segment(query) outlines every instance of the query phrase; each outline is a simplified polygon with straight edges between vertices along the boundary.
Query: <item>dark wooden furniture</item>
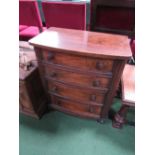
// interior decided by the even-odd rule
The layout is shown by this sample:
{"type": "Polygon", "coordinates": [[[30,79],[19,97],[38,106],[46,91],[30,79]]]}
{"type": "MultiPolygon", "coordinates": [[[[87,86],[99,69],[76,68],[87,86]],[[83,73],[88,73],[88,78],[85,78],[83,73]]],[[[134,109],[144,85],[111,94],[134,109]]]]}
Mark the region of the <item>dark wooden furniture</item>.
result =
{"type": "Polygon", "coordinates": [[[135,1],[133,0],[91,0],[91,9],[90,29],[93,31],[107,32],[121,34],[127,35],[131,37],[135,36],[134,35],[135,25],[135,1]]]}
{"type": "Polygon", "coordinates": [[[124,69],[121,81],[122,91],[122,105],[120,109],[116,114],[114,117],[113,123],[113,127],[118,128],[122,128],[123,124],[125,124],[127,122],[126,117],[127,112],[129,107],[135,107],[135,66],[133,65],[126,64],[124,69]]]}
{"type": "Polygon", "coordinates": [[[102,121],[107,117],[116,89],[121,77],[123,69],[127,60],[131,57],[131,53],[129,45],[129,39],[125,36],[102,33],[91,32],[79,30],[56,28],[52,27],[54,28],[50,28],[44,32],[30,40],[29,43],[34,46],[39,66],[40,73],[45,90],[48,94],[49,100],[49,106],[60,111],[76,116],[94,119],[102,121]]]}
{"type": "MultiPolygon", "coordinates": [[[[28,70],[24,70],[24,68],[19,67],[19,106],[20,112],[30,116],[32,116],[36,118],[40,118],[45,111],[47,107],[47,100],[43,88],[40,77],[38,69],[38,66],[36,62],[31,63],[33,64],[28,70]]],[[[20,47],[20,54],[24,54],[28,57],[27,58],[29,61],[36,60],[36,59],[34,51],[30,45],[29,45],[25,42],[21,42],[19,43],[20,47]]]]}

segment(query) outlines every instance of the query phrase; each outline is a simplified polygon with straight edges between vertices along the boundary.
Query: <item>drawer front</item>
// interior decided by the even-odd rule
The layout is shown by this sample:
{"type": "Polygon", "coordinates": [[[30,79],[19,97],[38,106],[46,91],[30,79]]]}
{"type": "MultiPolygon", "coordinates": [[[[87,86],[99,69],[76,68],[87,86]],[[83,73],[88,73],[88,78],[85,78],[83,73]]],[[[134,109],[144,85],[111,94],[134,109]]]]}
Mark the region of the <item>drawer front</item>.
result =
{"type": "Polygon", "coordinates": [[[43,74],[54,80],[55,80],[65,83],[71,83],[73,84],[82,86],[87,87],[102,88],[100,89],[107,88],[108,90],[109,86],[110,83],[111,79],[112,78],[104,77],[100,77],[94,74],[93,73],[90,77],[90,75],[82,74],[74,72],[62,70],[53,68],[53,67],[49,65],[45,66],[42,65],[41,68],[41,72],[42,70],[43,74]]]}
{"type": "Polygon", "coordinates": [[[51,92],[51,94],[56,94],[63,97],[70,99],[74,99],[79,101],[86,102],[89,104],[90,103],[98,103],[102,104],[104,102],[105,96],[107,94],[97,91],[93,91],[85,89],[78,88],[70,86],[56,82],[50,81],[48,79],[47,83],[49,92],[51,92]]]}
{"type": "Polygon", "coordinates": [[[84,56],[78,56],[70,54],[59,53],[48,51],[38,51],[39,53],[37,54],[39,58],[40,59],[45,61],[43,62],[46,62],[63,66],[72,67],[76,69],[80,69],[88,71],[98,72],[107,73],[112,72],[113,64],[114,62],[111,60],[106,59],[92,58],[84,56]]]}
{"type": "Polygon", "coordinates": [[[55,101],[56,102],[52,103],[62,108],[67,110],[68,111],[75,113],[81,113],[79,112],[84,113],[100,115],[101,111],[101,107],[99,106],[90,105],[84,104],[80,104],[75,101],[74,102],[69,100],[65,100],[58,97],[52,96],[51,95],[51,99],[55,101]]]}

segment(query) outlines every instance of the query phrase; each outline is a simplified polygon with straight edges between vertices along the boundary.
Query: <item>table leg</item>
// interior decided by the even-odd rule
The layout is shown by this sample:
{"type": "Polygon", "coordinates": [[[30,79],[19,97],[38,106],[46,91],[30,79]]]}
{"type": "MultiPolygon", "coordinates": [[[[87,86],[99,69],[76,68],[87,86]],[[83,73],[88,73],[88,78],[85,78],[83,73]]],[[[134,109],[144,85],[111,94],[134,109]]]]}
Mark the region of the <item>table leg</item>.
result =
{"type": "Polygon", "coordinates": [[[125,105],[122,105],[119,111],[115,114],[112,124],[114,128],[122,128],[123,126],[124,123],[125,125],[126,121],[126,116],[129,106],[125,105]]]}

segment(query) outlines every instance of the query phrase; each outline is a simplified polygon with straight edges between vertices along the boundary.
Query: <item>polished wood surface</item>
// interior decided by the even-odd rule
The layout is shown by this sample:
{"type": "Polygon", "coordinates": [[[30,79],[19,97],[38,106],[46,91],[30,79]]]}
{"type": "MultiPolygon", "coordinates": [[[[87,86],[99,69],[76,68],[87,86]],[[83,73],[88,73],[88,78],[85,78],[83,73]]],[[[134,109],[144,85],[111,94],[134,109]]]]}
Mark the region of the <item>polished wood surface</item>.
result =
{"type": "Polygon", "coordinates": [[[46,62],[54,65],[57,65],[65,67],[65,66],[77,68],[77,69],[80,68],[87,71],[87,70],[91,70],[90,69],[94,71],[103,73],[109,72],[109,74],[112,70],[113,65],[114,61],[98,58],[99,59],[86,56],[81,59],[81,56],[76,55],[72,54],[57,53],[53,51],[53,52],[45,50],[41,53],[39,53],[40,55],[40,59],[46,63],[46,62]]]}
{"type": "Polygon", "coordinates": [[[69,53],[74,54],[83,55],[87,54],[87,56],[115,58],[116,57],[124,59],[126,58],[127,60],[130,56],[131,58],[131,53],[129,45],[129,41],[127,36],[116,35],[112,34],[102,33],[93,32],[78,30],[67,29],[59,28],[52,27],[43,32],[39,35],[29,40],[29,43],[37,47],[43,47],[47,49],[51,49],[56,51],[60,50],[69,53]]]}
{"type": "Polygon", "coordinates": [[[72,86],[68,84],[63,84],[59,82],[53,81],[47,81],[48,85],[49,93],[55,95],[65,97],[67,96],[67,98],[75,100],[78,100],[82,102],[82,101],[87,103],[91,103],[91,102],[95,104],[96,103],[100,103],[102,106],[102,100],[103,102],[106,92],[105,90],[105,92],[101,90],[102,91],[93,90],[95,89],[90,89],[90,90],[87,88],[72,86]]]}
{"type": "Polygon", "coordinates": [[[66,100],[58,98],[56,98],[57,102],[56,101],[56,106],[58,106],[62,108],[67,109],[75,113],[87,113],[88,115],[91,114],[89,115],[93,114],[97,116],[98,115],[99,117],[101,110],[102,109],[98,106],[85,104],[79,104],[78,102],[74,101],[66,100]]]}
{"type": "Polygon", "coordinates": [[[84,72],[83,71],[81,75],[81,72],[75,72],[67,70],[60,68],[59,69],[54,66],[47,65],[43,64],[45,65],[40,65],[40,69],[42,72],[42,73],[46,75],[46,77],[52,80],[56,80],[57,81],[65,84],[68,83],[74,84],[74,83],[79,86],[83,86],[93,88],[97,88],[97,87],[102,89],[104,86],[104,88],[108,88],[110,84],[112,75],[104,75],[92,74],[90,75],[84,72]]]}
{"type": "Polygon", "coordinates": [[[49,99],[49,107],[51,107],[62,112],[76,116],[94,119],[102,120],[106,118],[109,110],[111,106],[115,92],[119,83],[125,64],[131,55],[130,46],[129,48],[128,38],[120,35],[113,35],[102,33],[96,33],[92,32],[59,28],[49,28],[48,30],[42,33],[29,41],[31,45],[33,45],[35,50],[38,62],[39,70],[44,88],[45,89],[49,99]]]}
{"type": "Polygon", "coordinates": [[[121,82],[122,82],[122,98],[123,102],[127,102],[128,105],[131,105],[131,103],[134,107],[135,101],[135,66],[133,65],[126,64],[124,69],[121,82]]]}

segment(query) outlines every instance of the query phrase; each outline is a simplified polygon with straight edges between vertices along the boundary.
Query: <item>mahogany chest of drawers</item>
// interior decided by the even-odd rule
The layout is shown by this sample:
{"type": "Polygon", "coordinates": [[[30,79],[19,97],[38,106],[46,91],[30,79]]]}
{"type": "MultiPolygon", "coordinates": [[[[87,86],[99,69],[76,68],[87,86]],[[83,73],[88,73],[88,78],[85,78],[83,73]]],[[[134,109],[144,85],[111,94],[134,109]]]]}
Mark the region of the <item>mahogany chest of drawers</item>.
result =
{"type": "Polygon", "coordinates": [[[38,62],[41,77],[45,90],[48,95],[49,101],[49,106],[53,108],[62,112],[70,114],[76,116],[94,119],[101,120],[107,117],[114,96],[121,77],[124,66],[126,62],[131,56],[128,38],[125,36],[108,34],[77,30],[58,28],[52,27],[30,40],[29,43],[34,46],[38,62]]]}

